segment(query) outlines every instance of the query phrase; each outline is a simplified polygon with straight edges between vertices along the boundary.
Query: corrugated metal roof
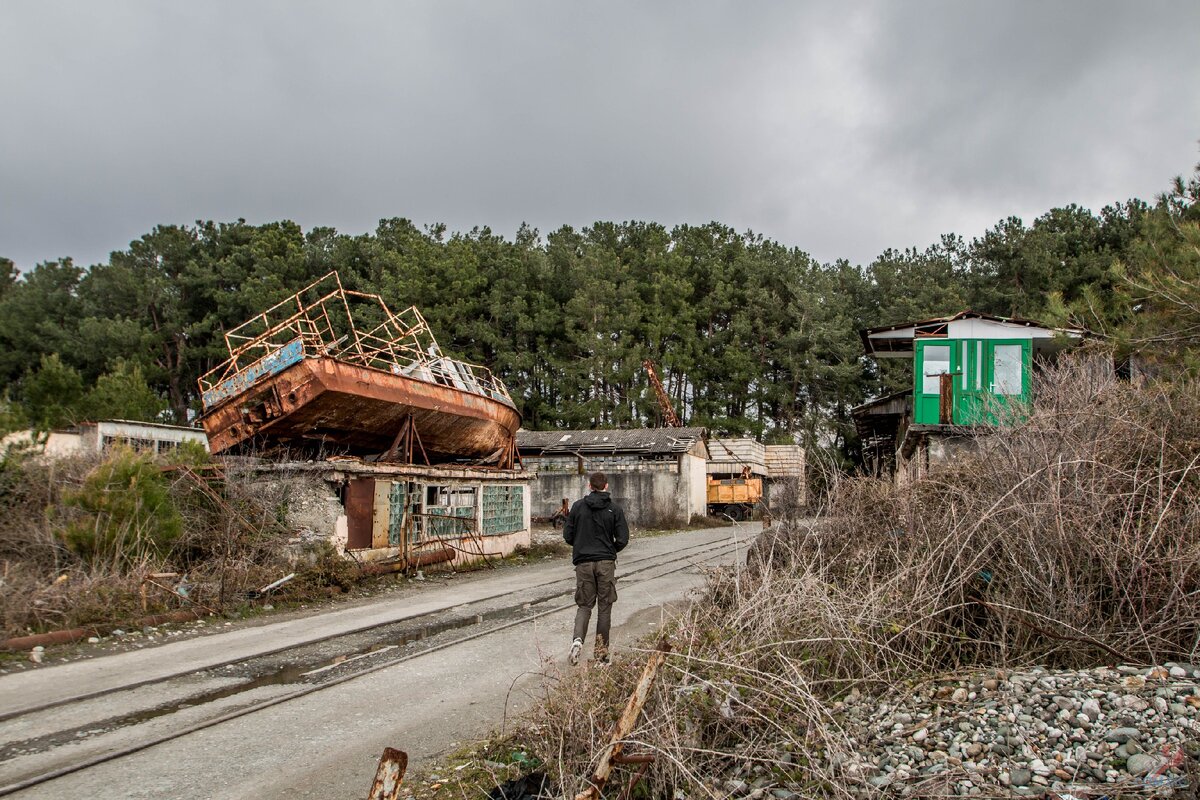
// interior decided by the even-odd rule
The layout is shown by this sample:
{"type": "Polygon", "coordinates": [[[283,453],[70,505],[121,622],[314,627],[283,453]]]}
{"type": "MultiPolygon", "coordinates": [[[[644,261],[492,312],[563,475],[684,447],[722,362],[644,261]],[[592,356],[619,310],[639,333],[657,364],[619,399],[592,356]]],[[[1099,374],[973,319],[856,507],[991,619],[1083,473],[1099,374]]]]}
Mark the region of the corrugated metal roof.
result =
{"type": "Polygon", "coordinates": [[[905,328],[972,318],[1032,327],[1044,328],[1050,330],[1057,330],[1038,321],[1015,317],[1005,317],[967,309],[952,315],[931,318],[912,322],[869,328],[859,332],[867,336],[878,333],[899,330],[905,328]]]}
{"type": "Polygon", "coordinates": [[[690,450],[707,435],[704,428],[689,428],[568,430],[536,431],[519,430],[517,434],[517,445],[522,455],[589,453],[632,453],[649,455],[682,453],[690,450]]]}
{"type": "Polygon", "coordinates": [[[916,329],[931,325],[946,324],[965,319],[977,319],[1028,328],[1036,328],[1075,337],[1087,335],[1086,331],[1080,329],[1052,327],[1037,321],[1016,317],[1005,317],[975,311],[968,309],[952,315],[905,323],[869,328],[859,331],[867,355],[876,355],[902,351],[911,355],[912,345],[912,336],[876,339],[876,335],[900,331],[912,328],[915,334],[916,329]]]}

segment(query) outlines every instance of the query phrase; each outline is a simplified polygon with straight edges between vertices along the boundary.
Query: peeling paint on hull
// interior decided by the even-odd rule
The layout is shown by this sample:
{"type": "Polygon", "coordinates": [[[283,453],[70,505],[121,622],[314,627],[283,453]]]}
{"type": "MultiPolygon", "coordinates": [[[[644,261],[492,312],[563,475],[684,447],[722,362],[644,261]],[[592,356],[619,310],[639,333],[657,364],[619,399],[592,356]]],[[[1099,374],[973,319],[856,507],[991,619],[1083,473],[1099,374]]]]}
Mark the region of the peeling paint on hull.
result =
{"type": "Polygon", "coordinates": [[[200,419],[215,454],[266,441],[284,445],[322,444],[346,453],[363,455],[382,453],[391,446],[407,415],[412,414],[421,440],[432,461],[485,457],[510,444],[521,421],[519,413],[508,403],[455,388],[327,358],[307,358],[208,411],[200,419]]]}

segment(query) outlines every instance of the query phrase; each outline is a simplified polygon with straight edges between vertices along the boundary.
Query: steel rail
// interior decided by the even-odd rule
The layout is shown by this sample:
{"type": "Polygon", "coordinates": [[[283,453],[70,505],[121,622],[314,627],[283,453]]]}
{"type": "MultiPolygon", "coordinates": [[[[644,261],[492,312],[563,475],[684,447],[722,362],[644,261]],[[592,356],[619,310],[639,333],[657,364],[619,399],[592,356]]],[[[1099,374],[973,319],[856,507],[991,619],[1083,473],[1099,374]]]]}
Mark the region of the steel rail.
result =
{"type": "MultiPolygon", "coordinates": [[[[111,762],[221,724],[364,677],[414,659],[468,642],[569,609],[574,606],[573,600],[491,628],[428,647],[418,652],[404,655],[322,683],[309,685],[299,690],[267,700],[134,744],[105,753],[0,787],[0,797],[4,797],[104,763],[111,762]]],[[[698,564],[691,557],[673,558],[629,572],[624,575],[638,574],[660,566],[686,561],[681,565],[635,582],[639,583],[673,574],[698,564]]],[[[748,542],[738,539],[722,541],[704,551],[701,555],[721,555],[728,551],[736,551],[748,546],[748,542]]],[[[679,550],[667,555],[677,555],[679,550]]]]}
{"type": "MultiPolygon", "coordinates": [[[[336,639],[360,634],[399,623],[412,623],[461,607],[468,608],[509,595],[512,591],[501,591],[481,597],[464,604],[457,604],[407,617],[400,617],[359,627],[353,627],[341,631],[245,656],[214,663],[201,669],[208,670],[218,670],[228,666],[266,657],[302,647],[328,642],[336,639]]],[[[10,720],[102,696],[162,683],[193,674],[197,670],[187,669],[166,675],[133,682],[119,687],[86,692],[41,705],[29,707],[10,712],[0,712],[0,723],[10,720]]],[[[685,546],[668,554],[651,555],[623,562],[627,565],[635,565],[666,555],[673,555],[703,548],[714,549],[730,544],[725,540],[685,546]]],[[[526,591],[535,590],[561,583],[568,584],[573,579],[561,577],[522,587],[526,591]]],[[[498,609],[492,613],[502,613],[518,609],[526,603],[498,609]]],[[[543,602],[558,593],[552,593],[527,602],[543,602]]],[[[636,574],[644,570],[635,570],[623,574],[636,574]]]]}

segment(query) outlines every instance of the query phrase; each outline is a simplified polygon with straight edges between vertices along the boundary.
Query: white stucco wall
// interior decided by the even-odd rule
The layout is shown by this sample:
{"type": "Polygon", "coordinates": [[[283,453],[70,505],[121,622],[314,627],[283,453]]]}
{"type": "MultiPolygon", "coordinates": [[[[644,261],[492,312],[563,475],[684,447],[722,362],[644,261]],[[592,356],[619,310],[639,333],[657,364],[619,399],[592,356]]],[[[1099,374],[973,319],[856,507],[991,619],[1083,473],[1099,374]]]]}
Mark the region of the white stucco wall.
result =
{"type": "Polygon", "coordinates": [[[707,462],[706,458],[690,455],[683,455],[683,472],[687,475],[688,499],[687,503],[688,511],[691,517],[704,517],[707,512],[707,462]]]}
{"type": "Polygon", "coordinates": [[[962,339],[968,338],[979,339],[1038,339],[1051,338],[1055,337],[1055,332],[1048,329],[981,319],[964,319],[950,322],[948,328],[949,338],[962,339]]]}

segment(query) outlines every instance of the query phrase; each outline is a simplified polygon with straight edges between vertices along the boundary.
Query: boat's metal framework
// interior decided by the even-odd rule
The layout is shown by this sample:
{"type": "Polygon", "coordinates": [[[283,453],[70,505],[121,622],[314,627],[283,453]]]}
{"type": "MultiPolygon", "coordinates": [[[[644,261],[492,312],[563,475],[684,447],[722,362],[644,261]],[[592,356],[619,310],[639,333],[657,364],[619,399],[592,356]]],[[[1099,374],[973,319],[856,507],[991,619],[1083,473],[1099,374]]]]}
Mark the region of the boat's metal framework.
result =
{"type": "Polygon", "coordinates": [[[332,272],[225,334],[229,358],[199,379],[204,408],[201,418],[213,453],[274,443],[289,448],[308,446],[408,463],[472,462],[510,468],[517,460],[514,436],[521,418],[504,384],[487,369],[444,356],[425,319],[414,306],[395,315],[378,295],[346,290],[336,272],[332,272]]]}
{"type": "Polygon", "coordinates": [[[330,358],[488,397],[515,407],[504,383],[484,367],[445,357],[427,323],[415,305],[394,315],[380,296],[345,289],[335,270],[286,299],[224,334],[230,358],[200,378],[199,383],[205,411],[243,392],[268,375],[275,374],[307,357],[330,358]]]}

